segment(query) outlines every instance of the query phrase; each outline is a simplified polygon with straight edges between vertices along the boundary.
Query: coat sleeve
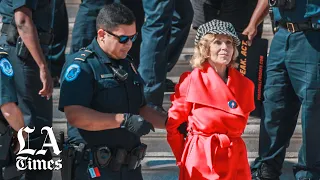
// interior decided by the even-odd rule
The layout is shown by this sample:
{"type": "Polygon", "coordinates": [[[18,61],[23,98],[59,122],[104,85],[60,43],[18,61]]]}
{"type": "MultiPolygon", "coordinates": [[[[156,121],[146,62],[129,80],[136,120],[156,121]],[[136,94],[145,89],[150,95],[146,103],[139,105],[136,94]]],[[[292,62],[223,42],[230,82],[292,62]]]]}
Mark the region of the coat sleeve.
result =
{"type": "Polygon", "coordinates": [[[170,108],[168,112],[168,120],[166,125],[167,133],[167,140],[176,158],[176,161],[179,166],[181,159],[184,147],[184,137],[182,133],[181,135],[177,129],[182,123],[187,121],[191,108],[192,104],[188,102],[185,101],[186,97],[186,93],[187,93],[190,80],[190,72],[186,72],[181,75],[181,76],[178,84],[176,85],[174,94],[172,94],[170,98],[172,102],[172,106],[170,108]]]}

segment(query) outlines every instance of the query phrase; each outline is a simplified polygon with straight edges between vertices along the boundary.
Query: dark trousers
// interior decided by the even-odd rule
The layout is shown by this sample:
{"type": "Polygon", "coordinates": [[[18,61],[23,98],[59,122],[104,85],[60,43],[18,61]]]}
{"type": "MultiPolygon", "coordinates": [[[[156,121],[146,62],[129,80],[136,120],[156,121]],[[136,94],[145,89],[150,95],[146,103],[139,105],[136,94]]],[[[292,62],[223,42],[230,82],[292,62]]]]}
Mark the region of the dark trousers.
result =
{"type": "MultiPolygon", "coordinates": [[[[200,25],[212,20],[217,19],[225,21],[232,23],[235,28],[236,32],[242,33],[249,23],[252,15],[257,3],[257,0],[248,0],[244,1],[234,0],[191,0],[194,11],[194,15],[192,25],[194,29],[197,29],[200,25]]],[[[262,34],[263,26],[262,22],[258,27],[258,31],[256,37],[261,38],[262,34]]]]}
{"type": "Polygon", "coordinates": [[[145,13],[146,19],[141,31],[142,35],[142,41],[140,55],[140,60],[139,71],[145,83],[144,93],[148,103],[158,106],[162,106],[162,102],[164,96],[166,73],[172,69],[178,60],[183,48],[189,33],[193,15],[193,12],[190,0],[142,0],[145,13]]]}
{"type": "MultiPolygon", "coordinates": [[[[3,171],[2,167],[3,168],[0,164],[0,180],[4,180],[4,177],[2,175],[3,171]]],[[[18,176],[16,177],[9,179],[11,180],[18,180],[22,177],[18,176]]],[[[1,165],[1,161],[0,163],[1,165]]]]}
{"type": "MultiPolygon", "coordinates": [[[[15,158],[15,156],[13,156],[13,152],[11,148],[10,147],[8,154],[8,155],[5,160],[0,160],[0,180],[4,180],[3,174],[4,170],[3,168],[8,168],[10,166],[16,169],[17,170],[15,167],[15,160],[12,158],[15,158]]],[[[17,171],[15,173],[13,170],[10,174],[11,177],[14,177],[9,180],[19,180],[21,177],[20,173],[16,173],[17,171]]]]}
{"type": "MultiPolygon", "coordinates": [[[[4,180],[4,177],[2,175],[3,171],[1,165],[0,168],[0,180],[4,180]]],[[[19,177],[15,177],[13,178],[9,179],[11,180],[18,180],[21,178],[19,177]]]]}
{"type": "Polygon", "coordinates": [[[139,55],[140,51],[141,35],[140,30],[142,25],[144,21],[144,12],[142,6],[141,0],[118,0],[118,1],[114,0],[82,0],[81,4],[80,4],[78,13],[77,14],[72,34],[71,50],[70,51],[71,54],[77,52],[80,48],[88,46],[96,35],[96,18],[100,10],[105,4],[109,4],[115,2],[120,2],[127,6],[130,10],[131,9],[136,17],[136,26],[139,33],[137,40],[134,42],[132,47],[129,53],[133,58],[135,63],[139,65],[139,55]]]}
{"type": "MultiPolygon", "coordinates": [[[[94,178],[94,180],[143,180],[141,170],[141,166],[137,168],[134,170],[128,170],[127,166],[122,166],[120,171],[116,172],[113,171],[107,167],[105,168],[99,168],[99,171],[101,175],[100,177],[94,178]]],[[[86,180],[91,179],[90,176],[90,174],[88,172],[88,161],[83,161],[78,165],[77,166],[75,172],[75,180],[86,180]]]]}
{"type": "MultiPolygon", "coordinates": [[[[15,47],[7,44],[6,39],[6,35],[2,34],[0,37],[0,44],[8,53],[8,58],[11,63],[13,67],[14,73],[14,77],[15,85],[17,93],[18,101],[18,105],[24,115],[24,119],[25,125],[31,127],[35,127],[35,131],[29,136],[29,141],[30,149],[41,149],[45,139],[46,135],[41,133],[41,128],[44,126],[48,126],[52,127],[52,99],[48,100],[47,101],[45,97],[41,97],[38,93],[42,88],[42,84],[39,77],[39,68],[36,63],[31,57],[27,59],[21,59],[16,56],[15,47]]],[[[34,180],[39,179],[51,179],[52,175],[52,171],[26,171],[26,179],[34,180]]],[[[51,153],[47,153],[44,159],[51,159],[51,153]]]]}
{"type": "Polygon", "coordinates": [[[61,71],[65,61],[65,52],[67,44],[69,32],[68,16],[65,3],[64,0],[55,0],[56,6],[56,8],[54,20],[54,40],[51,46],[49,47],[50,49],[48,57],[48,60],[51,61],[51,71],[52,77],[60,77],[61,71]]]}
{"type": "Polygon", "coordinates": [[[265,162],[269,165],[273,166],[276,170],[281,171],[282,166],[287,148],[296,126],[298,115],[302,104],[302,114],[301,118],[302,124],[302,144],[299,153],[299,163],[295,165],[297,172],[295,175],[297,179],[301,177],[316,179],[320,179],[320,145],[319,141],[320,133],[320,60],[320,31],[310,31],[291,33],[281,28],[275,35],[272,42],[268,59],[266,71],[267,76],[264,94],[264,105],[265,117],[261,120],[260,141],[260,148],[259,152],[260,156],[252,166],[252,168],[259,168],[261,162],[265,162]]]}

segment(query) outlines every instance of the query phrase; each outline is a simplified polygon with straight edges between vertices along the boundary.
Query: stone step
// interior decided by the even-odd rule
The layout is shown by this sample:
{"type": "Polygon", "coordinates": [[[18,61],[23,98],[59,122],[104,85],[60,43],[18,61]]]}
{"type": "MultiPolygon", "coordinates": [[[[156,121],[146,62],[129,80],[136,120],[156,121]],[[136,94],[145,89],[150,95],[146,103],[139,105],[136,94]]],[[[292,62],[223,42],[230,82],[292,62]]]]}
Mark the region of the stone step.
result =
{"type": "MultiPolygon", "coordinates": [[[[71,36],[75,20],[76,15],[79,8],[79,5],[80,1],[76,0],[75,1],[71,0],[72,1],[66,1],[66,5],[68,14],[69,22],[69,32],[68,43],[66,51],[66,53],[69,53],[70,50],[71,36]]],[[[271,17],[267,16],[266,17],[264,22],[263,35],[262,37],[269,40],[269,46],[273,36],[270,18],[271,17]]],[[[194,41],[196,33],[196,31],[192,29],[191,28],[189,35],[185,44],[185,48],[193,48],[194,46],[194,41]]]]}
{"type": "MultiPolygon", "coordinates": [[[[247,125],[244,132],[243,131],[242,137],[250,139],[259,137],[260,128],[259,130],[260,124],[258,121],[258,118],[250,117],[248,121],[247,125]]],[[[67,129],[66,122],[67,122],[66,118],[62,118],[60,119],[54,118],[53,121],[53,125],[55,134],[58,134],[59,131],[64,131],[65,133],[67,129]]],[[[166,131],[163,129],[156,129],[156,131],[155,132],[151,132],[145,137],[148,139],[157,139],[166,138],[166,131]]],[[[299,119],[299,122],[296,127],[293,137],[294,138],[301,138],[302,136],[302,132],[301,123],[299,119]]]]}
{"type": "Polygon", "coordinates": [[[81,2],[81,0],[65,0],[65,3],[68,4],[80,4],[81,2]]]}
{"type": "MultiPolygon", "coordinates": [[[[156,129],[156,132],[152,132],[149,134],[141,138],[144,143],[148,145],[148,150],[147,157],[174,157],[169,146],[166,139],[166,131],[162,129],[156,129]]],[[[259,123],[257,123],[257,118],[250,118],[247,126],[242,136],[245,142],[247,147],[248,157],[253,158],[257,156],[259,140],[258,141],[259,133],[259,123]]],[[[302,142],[302,132],[301,125],[297,125],[296,129],[292,138],[291,137],[290,145],[287,149],[287,157],[296,158],[298,154],[297,153],[299,149],[302,142]]],[[[60,131],[64,131],[66,135],[67,128],[66,123],[66,119],[54,119],[53,124],[53,129],[56,136],[58,139],[58,134],[60,131]]]]}
{"type": "MultiPolygon", "coordinates": [[[[57,108],[54,108],[53,110],[54,116],[53,123],[59,124],[67,122],[66,121],[66,119],[64,113],[59,111],[57,108]]],[[[256,117],[250,116],[248,120],[247,126],[248,125],[260,125],[260,123],[261,119],[256,117]]],[[[301,125],[301,114],[300,112],[297,124],[297,126],[301,125]]],[[[167,104],[163,105],[164,108],[167,109],[172,105],[170,104],[167,104]]],[[[256,133],[258,132],[256,131],[255,131],[250,134],[256,133]]]]}
{"type": "MultiPolygon", "coordinates": [[[[157,129],[156,132],[152,132],[146,136],[143,137],[142,140],[145,143],[149,145],[148,152],[148,156],[163,157],[163,156],[168,157],[172,157],[172,154],[170,148],[167,143],[166,138],[166,130],[157,129]]],[[[249,117],[247,126],[242,136],[247,145],[247,149],[249,153],[249,157],[256,157],[258,149],[258,140],[259,132],[260,118],[253,117],[249,117]]],[[[58,105],[58,97],[61,89],[54,89],[53,98],[53,112],[54,116],[53,125],[53,129],[56,135],[62,130],[66,133],[66,121],[64,113],[60,112],[57,107],[58,105]]],[[[297,157],[297,153],[301,143],[301,128],[300,115],[299,118],[298,125],[292,139],[291,138],[291,143],[287,151],[289,153],[288,157],[297,157]]],[[[165,109],[169,108],[171,104],[169,97],[171,93],[166,92],[163,105],[165,109]]],[[[178,77],[172,80],[177,83],[178,77]]]]}
{"type": "MultiPolygon", "coordinates": [[[[152,132],[145,136],[141,138],[144,143],[148,145],[148,155],[157,156],[164,156],[171,157],[172,155],[171,150],[167,142],[166,137],[166,131],[163,129],[156,129],[156,132],[152,132]]],[[[247,148],[247,152],[253,153],[258,152],[259,136],[259,124],[248,124],[246,127],[244,132],[242,136],[246,144],[247,148]]],[[[292,138],[291,139],[290,145],[287,149],[287,153],[292,153],[291,156],[296,157],[302,141],[302,130],[301,125],[297,125],[296,129],[292,138]]],[[[57,138],[60,131],[67,132],[66,119],[59,119],[61,120],[54,119],[53,126],[53,131],[57,138]]],[[[257,154],[252,154],[248,157],[255,157],[257,154]]]]}
{"type": "MultiPolygon", "coordinates": [[[[146,180],[177,180],[178,178],[179,170],[177,166],[175,164],[175,159],[173,158],[159,157],[147,157],[143,160],[142,165],[142,169],[143,179],[146,180]]],[[[297,158],[286,158],[283,166],[282,173],[280,180],[290,180],[294,179],[293,175],[292,174],[292,165],[298,161],[297,158]]],[[[60,171],[54,171],[52,180],[61,180],[61,176],[60,171]]],[[[248,160],[250,164],[254,159],[250,158],[248,160]]],[[[55,161],[59,158],[54,158],[55,161]]]]}
{"type": "MultiPolygon", "coordinates": [[[[76,16],[79,6],[80,0],[69,0],[71,1],[66,1],[66,5],[68,14],[69,26],[69,31],[68,42],[66,50],[67,55],[68,54],[70,50],[71,38],[72,31],[73,29],[76,16]]],[[[269,16],[266,16],[264,23],[263,36],[263,38],[265,38],[269,40],[269,46],[271,41],[271,40],[273,37],[271,25],[269,16]]],[[[192,29],[191,29],[187,40],[185,44],[185,48],[193,48],[194,44],[194,40],[196,33],[196,31],[192,29]]]]}
{"type": "MultiPolygon", "coordinates": [[[[193,54],[194,43],[195,35],[193,34],[189,34],[189,35],[184,46],[184,48],[182,52],[182,54],[191,55],[193,54]]],[[[71,41],[72,37],[72,33],[70,29],[71,28],[73,28],[73,23],[71,27],[69,24],[69,32],[70,30],[68,37],[68,41],[66,50],[66,54],[69,54],[70,50],[71,41]]],[[[268,33],[264,33],[262,37],[263,38],[268,40],[268,46],[269,48],[273,37],[273,36],[272,32],[268,33]]],[[[194,31],[193,29],[192,31],[194,31]]]]}
{"type": "MultiPolygon", "coordinates": [[[[53,114],[55,119],[65,119],[65,117],[64,113],[58,110],[58,105],[60,89],[56,88],[58,89],[54,89],[53,98],[53,114]]],[[[168,110],[171,105],[170,96],[173,93],[171,92],[165,92],[164,95],[163,106],[165,110],[168,110]]],[[[253,117],[249,117],[248,122],[249,125],[256,125],[260,124],[260,118],[253,117]]],[[[179,78],[180,77],[170,77],[171,80],[173,80],[173,82],[177,82],[179,78]]],[[[298,118],[298,125],[301,124],[301,113],[300,111],[298,118]]]]}
{"type": "MultiPolygon", "coordinates": [[[[184,53],[193,55],[194,41],[196,35],[192,33],[190,33],[188,36],[188,37],[184,46],[184,48],[191,48],[192,50],[193,51],[185,51],[187,50],[183,49],[182,54],[184,54],[184,53]],[[189,52],[187,53],[185,52],[189,52]]],[[[68,41],[66,51],[67,55],[70,51],[70,47],[71,43],[72,35],[73,24],[69,24],[69,30],[68,41]]],[[[269,48],[273,37],[273,33],[271,32],[264,32],[262,38],[267,39],[269,43],[269,48]]],[[[195,30],[191,29],[190,32],[193,32],[195,30]]],[[[264,25],[270,27],[271,29],[271,25],[264,25]]]]}
{"type": "MultiPolygon", "coordinates": [[[[68,14],[69,22],[70,23],[74,23],[74,20],[76,16],[77,12],[79,8],[80,0],[70,1],[67,0],[65,1],[66,5],[68,14]]],[[[264,24],[271,24],[270,17],[268,16],[267,15],[264,21],[264,24]]]]}

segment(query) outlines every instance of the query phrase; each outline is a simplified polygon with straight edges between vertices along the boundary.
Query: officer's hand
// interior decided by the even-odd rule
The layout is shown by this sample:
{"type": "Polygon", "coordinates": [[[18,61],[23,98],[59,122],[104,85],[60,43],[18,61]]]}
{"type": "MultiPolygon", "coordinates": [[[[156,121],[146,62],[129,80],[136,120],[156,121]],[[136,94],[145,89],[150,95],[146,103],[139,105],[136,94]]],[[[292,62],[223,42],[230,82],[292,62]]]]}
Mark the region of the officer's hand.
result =
{"type": "Polygon", "coordinates": [[[257,28],[255,26],[249,25],[248,25],[246,29],[242,32],[243,35],[247,35],[248,37],[248,45],[251,46],[253,38],[256,36],[257,32],[257,28]]]}
{"type": "Polygon", "coordinates": [[[151,131],[149,130],[155,131],[153,125],[145,120],[139,115],[135,115],[127,113],[124,114],[124,119],[120,126],[123,128],[127,128],[126,129],[140,137],[149,133],[151,131]]]}
{"type": "Polygon", "coordinates": [[[188,134],[187,129],[188,123],[187,122],[183,122],[182,125],[181,123],[177,129],[179,132],[179,133],[184,135],[184,137],[187,137],[187,132],[188,134]]]}
{"type": "Polygon", "coordinates": [[[49,100],[52,94],[53,90],[53,80],[52,80],[50,72],[47,67],[43,68],[40,68],[40,79],[42,83],[43,87],[39,92],[39,96],[40,95],[47,98],[49,100]]]}

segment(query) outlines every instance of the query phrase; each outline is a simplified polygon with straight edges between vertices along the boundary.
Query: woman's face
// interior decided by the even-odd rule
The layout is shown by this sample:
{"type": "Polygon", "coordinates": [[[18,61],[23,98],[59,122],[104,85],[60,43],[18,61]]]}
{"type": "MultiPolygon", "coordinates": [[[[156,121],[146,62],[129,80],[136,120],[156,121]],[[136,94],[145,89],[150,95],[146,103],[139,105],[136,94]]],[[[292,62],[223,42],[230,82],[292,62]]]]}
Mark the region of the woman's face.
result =
{"type": "Polygon", "coordinates": [[[231,37],[226,35],[216,35],[216,37],[210,45],[209,53],[209,61],[211,61],[216,64],[224,65],[228,65],[232,59],[232,58],[234,51],[233,41],[231,37]]]}

